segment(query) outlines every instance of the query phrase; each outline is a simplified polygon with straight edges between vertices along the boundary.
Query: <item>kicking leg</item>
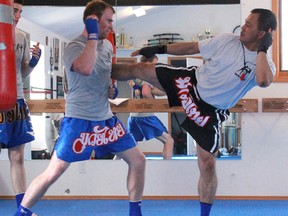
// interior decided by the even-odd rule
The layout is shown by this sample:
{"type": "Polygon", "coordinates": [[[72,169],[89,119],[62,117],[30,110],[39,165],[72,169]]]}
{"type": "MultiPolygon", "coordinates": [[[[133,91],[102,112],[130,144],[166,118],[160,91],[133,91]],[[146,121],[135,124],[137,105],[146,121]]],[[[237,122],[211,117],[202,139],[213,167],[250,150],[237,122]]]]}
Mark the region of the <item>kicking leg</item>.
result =
{"type": "Polygon", "coordinates": [[[155,64],[140,63],[130,64],[124,64],[120,63],[122,64],[113,64],[112,67],[112,72],[111,74],[112,78],[121,81],[129,80],[138,78],[147,82],[158,88],[163,91],[164,91],[158,80],[156,73],[155,66],[155,64]]]}

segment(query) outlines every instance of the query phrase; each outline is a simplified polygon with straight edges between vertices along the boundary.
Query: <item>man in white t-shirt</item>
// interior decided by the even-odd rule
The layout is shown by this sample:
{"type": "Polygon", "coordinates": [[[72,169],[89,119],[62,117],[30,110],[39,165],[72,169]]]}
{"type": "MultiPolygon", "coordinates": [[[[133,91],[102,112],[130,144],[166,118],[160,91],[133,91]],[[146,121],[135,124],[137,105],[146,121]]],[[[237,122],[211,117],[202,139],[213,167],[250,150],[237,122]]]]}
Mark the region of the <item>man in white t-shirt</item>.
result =
{"type": "Polygon", "coordinates": [[[268,48],[272,45],[272,36],[277,26],[276,16],[269,10],[265,9],[254,9],[246,19],[245,23],[242,27],[240,36],[232,34],[221,34],[209,39],[197,42],[186,42],[150,47],[145,47],[132,53],[132,56],[143,55],[148,58],[156,54],[191,55],[200,53],[203,58],[204,62],[203,66],[186,68],[160,64],[113,64],[112,78],[119,80],[128,80],[138,78],[148,82],[162,90],[166,91],[170,106],[182,106],[187,116],[182,126],[193,138],[197,143],[197,148],[198,166],[200,170],[200,175],[198,187],[201,209],[201,216],[209,216],[216,192],[217,187],[216,164],[216,157],[219,144],[220,130],[221,122],[225,121],[229,114],[228,109],[232,108],[249,90],[256,86],[263,87],[267,87],[272,83],[276,70],[275,66],[271,59],[267,53],[268,48]]]}

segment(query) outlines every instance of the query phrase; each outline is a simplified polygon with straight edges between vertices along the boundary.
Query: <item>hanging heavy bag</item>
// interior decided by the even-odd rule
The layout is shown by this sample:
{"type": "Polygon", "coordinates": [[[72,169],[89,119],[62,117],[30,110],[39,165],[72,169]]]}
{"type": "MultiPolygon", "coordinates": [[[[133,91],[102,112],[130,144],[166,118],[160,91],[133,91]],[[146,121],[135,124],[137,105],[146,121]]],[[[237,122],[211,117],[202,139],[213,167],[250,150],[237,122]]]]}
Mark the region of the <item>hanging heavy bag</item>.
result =
{"type": "Polygon", "coordinates": [[[15,33],[13,23],[13,2],[9,0],[0,0],[0,112],[5,112],[11,110],[15,106],[17,98],[17,93],[16,72],[16,64],[14,48],[14,43],[15,33]]]}

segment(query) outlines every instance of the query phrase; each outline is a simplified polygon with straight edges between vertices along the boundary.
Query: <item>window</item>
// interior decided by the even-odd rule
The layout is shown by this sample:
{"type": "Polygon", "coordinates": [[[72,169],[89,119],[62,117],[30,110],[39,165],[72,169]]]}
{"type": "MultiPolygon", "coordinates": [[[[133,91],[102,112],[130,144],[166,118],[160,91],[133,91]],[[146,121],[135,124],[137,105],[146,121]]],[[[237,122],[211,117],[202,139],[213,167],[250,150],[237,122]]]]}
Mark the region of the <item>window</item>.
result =
{"type": "Polygon", "coordinates": [[[288,37],[288,33],[287,28],[283,27],[288,25],[288,13],[286,9],[285,11],[285,7],[287,9],[288,5],[288,1],[282,0],[278,0],[276,1],[272,1],[272,6],[273,10],[277,17],[278,25],[277,30],[274,36],[273,51],[273,59],[276,65],[277,71],[275,79],[275,82],[288,82],[288,41],[283,39],[288,37]]]}

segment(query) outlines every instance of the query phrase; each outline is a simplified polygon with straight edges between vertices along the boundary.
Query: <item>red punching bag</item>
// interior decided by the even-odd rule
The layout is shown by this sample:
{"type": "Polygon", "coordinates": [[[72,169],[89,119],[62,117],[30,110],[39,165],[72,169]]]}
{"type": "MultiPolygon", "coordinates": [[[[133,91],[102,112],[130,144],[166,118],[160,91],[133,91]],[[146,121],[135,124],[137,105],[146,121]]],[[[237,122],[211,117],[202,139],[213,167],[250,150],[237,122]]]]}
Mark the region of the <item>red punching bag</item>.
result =
{"type": "MultiPolygon", "coordinates": [[[[112,63],[116,63],[116,39],[115,32],[112,30],[110,30],[108,35],[107,36],[107,41],[108,39],[111,43],[113,47],[113,52],[112,63]]],[[[116,84],[116,80],[113,79],[112,82],[114,84],[116,84]]]]}
{"type": "Polygon", "coordinates": [[[0,0],[0,112],[5,112],[11,110],[15,106],[17,99],[17,93],[16,72],[16,64],[14,48],[14,44],[15,32],[13,24],[13,1],[9,0],[0,0]]]}

